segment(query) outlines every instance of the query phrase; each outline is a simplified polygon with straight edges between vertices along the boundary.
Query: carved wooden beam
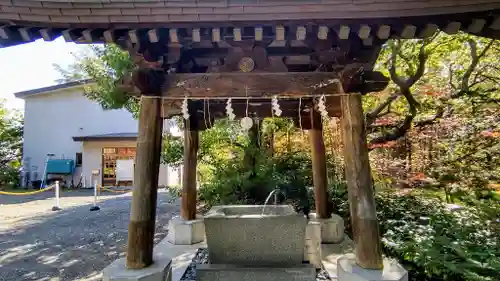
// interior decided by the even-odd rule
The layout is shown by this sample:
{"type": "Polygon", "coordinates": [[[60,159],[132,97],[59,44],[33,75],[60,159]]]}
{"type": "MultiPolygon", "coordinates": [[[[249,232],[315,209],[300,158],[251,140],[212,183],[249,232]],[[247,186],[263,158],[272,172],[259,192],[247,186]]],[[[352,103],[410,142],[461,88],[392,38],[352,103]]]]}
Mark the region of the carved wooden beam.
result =
{"type": "MultiPolygon", "coordinates": [[[[311,72],[271,73],[241,73],[237,72],[227,73],[174,74],[169,76],[161,91],[162,96],[171,99],[195,98],[199,99],[219,97],[234,97],[269,98],[275,95],[294,97],[332,95],[339,92],[340,81],[341,81],[344,92],[365,94],[371,92],[376,92],[384,90],[390,80],[381,73],[374,71],[364,71],[360,69],[351,69],[342,73],[339,81],[335,73],[323,72],[311,72]]],[[[136,90],[141,83],[137,80],[134,86],[131,76],[127,76],[117,84],[127,95],[137,95],[141,93],[136,90]]],[[[164,75],[161,71],[153,70],[147,70],[154,73],[135,73],[135,76],[146,76],[151,75],[159,79],[158,75],[164,75]]]]}
{"type": "Polygon", "coordinates": [[[288,96],[320,95],[325,93],[332,94],[336,93],[340,84],[335,73],[319,72],[264,73],[248,73],[234,72],[232,73],[214,73],[192,74],[176,74],[169,77],[168,87],[163,88],[162,96],[170,98],[180,98],[233,97],[272,97],[273,95],[288,96]]]}

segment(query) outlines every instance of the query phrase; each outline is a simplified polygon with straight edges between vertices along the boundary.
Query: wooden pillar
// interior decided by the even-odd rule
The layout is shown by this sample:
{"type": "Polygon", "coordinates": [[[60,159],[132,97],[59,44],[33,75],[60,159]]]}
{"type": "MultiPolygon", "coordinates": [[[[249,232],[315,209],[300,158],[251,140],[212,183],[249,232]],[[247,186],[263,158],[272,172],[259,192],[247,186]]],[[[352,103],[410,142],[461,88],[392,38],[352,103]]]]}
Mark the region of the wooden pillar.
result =
{"type": "Polygon", "coordinates": [[[313,182],[315,190],[315,199],[316,213],[319,218],[331,218],[331,213],[329,212],[328,203],[327,178],[326,162],[325,147],[323,137],[322,122],[320,114],[314,110],[311,109],[311,128],[309,131],[309,136],[311,147],[311,152],[313,176],[313,182]]]}
{"type": "Polygon", "coordinates": [[[127,267],[131,269],[138,269],[147,267],[153,263],[153,246],[155,226],[157,196],[158,178],[160,162],[162,133],[161,99],[149,97],[142,97],[140,103],[139,130],[136,152],[136,161],[134,175],[134,186],[128,236],[128,243],[126,263],[127,267]]]}
{"type": "Polygon", "coordinates": [[[381,269],[383,265],[379,230],[376,212],[368,153],[363,112],[362,107],[361,95],[357,94],[341,96],[341,105],[342,115],[341,119],[344,149],[345,170],[348,189],[351,219],[352,225],[356,259],[358,265],[367,269],[381,269]]]}
{"type": "Polygon", "coordinates": [[[197,158],[199,135],[197,128],[190,128],[190,126],[185,126],[184,133],[184,160],[182,178],[183,176],[182,185],[182,190],[181,213],[182,218],[186,220],[192,220],[196,219],[196,203],[197,199],[196,180],[197,158]]]}

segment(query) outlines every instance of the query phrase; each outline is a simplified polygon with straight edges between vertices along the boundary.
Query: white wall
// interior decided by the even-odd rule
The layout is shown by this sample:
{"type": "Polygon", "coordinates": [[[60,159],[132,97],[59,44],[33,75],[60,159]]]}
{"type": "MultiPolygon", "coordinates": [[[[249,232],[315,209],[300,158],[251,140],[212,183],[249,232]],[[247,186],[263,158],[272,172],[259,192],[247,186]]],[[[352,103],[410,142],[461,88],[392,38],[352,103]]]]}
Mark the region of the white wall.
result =
{"type": "MultiPolygon", "coordinates": [[[[102,164],[102,149],[105,147],[136,147],[136,141],[92,141],[90,142],[84,142],[83,145],[83,174],[87,183],[87,186],[91,186],[92,171],[97,169],[101,170],[102,164]]],[[[165,186],[169,184],[169,176],[168,167],[165,165],[160,165],[159,178],[158,185],[165,186]]],[[[102,184],[102,178],[100,175],[97,180],[98,180],[98,184],[102,184]]]]}
{"type": "MultiPolygon", "coordinates": [[[[37,165],[38,179],[42,178],[46,153],[54,153],[56,158],[66,157],[74,160],[76,152],[83,152],[82,143],[73,141],[72,136],[116,133],[137,132],[138,127],[137,122],[126,109],[114,110],[103,110],[100,105],[86,98],[83,94],[83,87],[76,87],[57,91],[25,97],[24,128],[23,159],[29,158],[29,166],[37,165]]],[[[79,177],[80,173],[77,169],[75,176],[79,177]]],[[[85,163],[85,157],[82,162],[85,163]]]]}

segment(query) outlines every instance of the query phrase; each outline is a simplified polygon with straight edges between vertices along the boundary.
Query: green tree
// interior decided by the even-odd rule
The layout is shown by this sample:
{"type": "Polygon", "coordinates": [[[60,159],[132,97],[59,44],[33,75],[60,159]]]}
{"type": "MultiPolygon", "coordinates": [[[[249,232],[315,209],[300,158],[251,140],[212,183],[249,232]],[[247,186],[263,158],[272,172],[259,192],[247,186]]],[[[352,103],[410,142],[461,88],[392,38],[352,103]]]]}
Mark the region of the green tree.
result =
{"type": "Polygon", "coordinates": [[[123,80],[128,78],[128,76],[135,66],[128,52],[123,50],[116,45],[111,44],[105,45],[90,45],[88,51],[75,55],[76,63],[65,67],[58,65],[54,65],[61,75],[59,82],[80,81],[93,81],[84,88],[85,94],[88,98],[97,102],[105,109],[110,109],[125,108],[136,116],[138,113],[138,99],[126,94],[124,89],[119,86],[123,80]]]}
{"type": "Polygon", "coordinates": [[[21,162],[22,143],[23,131],[23,122],[22,115],[18,112],[14,110],[10,110],[5,107],[5,100],[0,100],[0,186],[16,186],[19,182],[19,170],[21,162]]]}
{"type": "MultiPolygon", "coordinates": [[[[371,147],[387,146],[388,142],[401,147],[404,143],[427,142],[425,148],[430,151],[418,151],[412,155],[410,143],[404,156],[411,170],[411,159],[427,153],[433,155],[433,159],[424,172],[434,177],[445,190],[449,201],[454,200],[450,197],[452,190],[475,186],[480,187],[499,180],[499,172],[497,162],[500,150],[496,136],[500,128],[500,91],[497,58],[500,54],[500,42],[465,34],[451,35],[439,34],[427,40],[394,40],[385,45],[377,63],[377,68],[391,77],[392,82],[385,93],[367,96],[364,100],[367,111],[366,116],[371,147]]],[[[400,170],[402,165],[393,160],[390,164],[400,170]]],[[[376,157],[375,163],[382,157],[376,157]]]]}

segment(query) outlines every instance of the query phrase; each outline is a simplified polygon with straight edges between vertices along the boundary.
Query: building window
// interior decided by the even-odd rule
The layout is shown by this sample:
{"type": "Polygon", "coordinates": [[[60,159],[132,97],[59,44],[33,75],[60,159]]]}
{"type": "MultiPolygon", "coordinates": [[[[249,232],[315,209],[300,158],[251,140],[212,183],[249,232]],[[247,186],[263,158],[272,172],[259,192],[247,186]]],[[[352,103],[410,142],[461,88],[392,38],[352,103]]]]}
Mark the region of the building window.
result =
{"type": "Polygon", "coordinates": [[[84,154],[80,153],[76,153],[75,162],[75,164],[77,167],[82,166],[82,162],[83,158],[82,155],[84,154]]]}

